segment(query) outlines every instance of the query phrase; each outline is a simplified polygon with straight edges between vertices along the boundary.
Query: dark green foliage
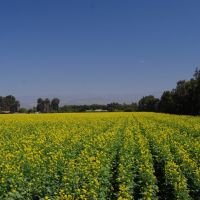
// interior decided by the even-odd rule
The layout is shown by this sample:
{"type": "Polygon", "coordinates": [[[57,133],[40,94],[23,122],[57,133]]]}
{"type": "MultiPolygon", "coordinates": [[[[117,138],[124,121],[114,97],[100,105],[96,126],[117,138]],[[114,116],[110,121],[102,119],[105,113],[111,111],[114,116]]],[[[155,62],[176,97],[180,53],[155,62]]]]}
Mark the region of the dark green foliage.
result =
{"type": "Polygon", "coordinates": [[[173,113],[175,105],[174,104],[173,93],[170,91],[165,91],[162,95],[160,100],[159,103],[158,108],[160,112],[169,113],[173,113]]]}
{"type": "Polygon", "coordinates": [[[114,102],[113,103],[107,104],[107,110],[110,112],[123,110],[122,109],[123,106],[121,104],[114,102]]]}
{"type": "Polygon", "coordinates": [[[51,103],[51,107],[52,111],[58,112],[59,108],[59,106],[60,100],[57,98],[53,98],[55,99],[52,99],[51,103]]]}
{"type": "Polygon", "coordinates": [[[18,112],[21,113],[27,113],[29,111],[25,108],[20,108],[18,112]]]}
{"type": "Polygon", "coordinates": [[[161,97],[161,99],[159,103],[159,111],[162,112],[178,114],[186,114],[195,115],[200,114],[200,70],[196,69],[195,74],[194,72],[194,77],[188,81],[182,80],[177,82],[176,88],[171,91],[165,91],[161,97]]]}
{"type": "Polygon", "coordinates": [[[114,103],[112,103],[105,105],[96,104],[88,105],[66,105],[60,108],[59,111],[62,112],[87,112],[102,111],[106,111],[110,112],[121,111],[129,112],[136,111],[137,109],[137,105],[136,103],[128,104],[121,104],[113,102],[114,103]]]}
{"type": "Polygon", "coordinates": [[[141,99],[138,104],[138,110],[141,111],[151,111],[149,112],[157,111],[158,109],[158,107],[159,99],[154,97],[153,95],[148,95],[150,96],[146,96],[141,99]]]}
{"type": "Polygon", "coordinates": [[[20,107],[20,102],[15,99],[17,98],[13,97],[15,96],[9,95],[5,97],[0,96],[0,112],[5,112],[5,111],[13,113],[18,112],[20,107]]]}
{"type": "Polygon", "coordinates": [[[44,104],[44,100],[41,98],[40,97],[37,101],[37,107],[36,107],[38,112],[44,112],[45,105],[44,104]]]}
{"type": "Polygon", "coordinates": [[[36,110],[39,112],[45,113],[54,112],[58,112],[59,108],[59,106],[60,100],[57,98],[55,98],[51,101],[47,98],[43,100],[44,99],[40,98],[37,101],[37,105],[36,110]]]}

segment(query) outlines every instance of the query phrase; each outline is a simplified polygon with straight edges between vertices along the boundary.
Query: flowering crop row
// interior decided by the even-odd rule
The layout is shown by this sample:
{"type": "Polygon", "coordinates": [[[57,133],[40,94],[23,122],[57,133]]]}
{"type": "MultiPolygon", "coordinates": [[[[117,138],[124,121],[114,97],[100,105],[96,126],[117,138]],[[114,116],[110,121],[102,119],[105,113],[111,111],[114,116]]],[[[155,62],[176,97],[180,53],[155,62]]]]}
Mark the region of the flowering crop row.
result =
{"type": "Polygon", "coordinates": [[[182,200],[195,199],[200,200],[200,118],[196,117],[183,116],[149,113],[84,113],[82,114],[53,114],[31,115],[0,115],[0,122],[0,199],[4,200],[57,200],[90,199],[88,200],[109,199],[127,200],[136,199],[150,200],[163,199],[177,199],[182,200]]]}

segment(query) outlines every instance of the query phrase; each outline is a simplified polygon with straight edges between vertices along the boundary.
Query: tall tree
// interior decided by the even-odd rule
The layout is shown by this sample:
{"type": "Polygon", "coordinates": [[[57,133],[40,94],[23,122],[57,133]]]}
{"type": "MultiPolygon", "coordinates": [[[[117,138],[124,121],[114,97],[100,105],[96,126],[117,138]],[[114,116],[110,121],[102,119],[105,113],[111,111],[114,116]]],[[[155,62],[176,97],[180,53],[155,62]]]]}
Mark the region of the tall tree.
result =
{"type": "Polygon", "coordinates": [[[194,91],[194,102],[196,106],[195,107],[195,114],[200,114],[200,69],[196,68],[194,75],[194,79],[195,83],[194,86],[195,84],[194,88],[195,86],[194,91]]]}
{"type": "Polygon", "coordinates": [[[9,95],[5,97],[4,100],[4,107],[5,105],[4,109],[8,111],[10,111],[11,106],[13,106],[14,105],[16,100],[14,96],[10,95],[9,95]]]}
{"type": "Polygon", "coordinates": [[[44,112],[49,113],[50,111],[50,103],[51,103],[49,99],[47,97],[44,101],[44,112]]]}
{"type": "Polygon", "coordinates": [[[60,100],[57,98],[53,98],[51,102],[51,110],[54,111],[58,111],[59,110],[59,106],[60,100]]]}
{"type": "Polygon", "coordinates": [[[16,102],[12,105],[11,105],[10,109],[11,113],[19,112],[20,106],[20,102],[18,101],[14,101],[16,102]]]}
{"type": "Polygon", "coordinates": [[[174,111],[174,106],[173,93],[169,91],[165,91],[162,95],[159,103],[159,111],[162,112],[169,113],[173,113],[174,111]]]}
{"type": "Polygon", "coordinates": [[[44,108],[45,108],[44,104],[44,100],[41,98],[40,97],[37,101],[37,105],[36,108],[38,112],[44,112],[44,108]]]}
{"type": "Polygon", "coordinates": [[[0,111],[3,111],[4,105],[4,100],[2,96],[0,96],[0,111]]]}

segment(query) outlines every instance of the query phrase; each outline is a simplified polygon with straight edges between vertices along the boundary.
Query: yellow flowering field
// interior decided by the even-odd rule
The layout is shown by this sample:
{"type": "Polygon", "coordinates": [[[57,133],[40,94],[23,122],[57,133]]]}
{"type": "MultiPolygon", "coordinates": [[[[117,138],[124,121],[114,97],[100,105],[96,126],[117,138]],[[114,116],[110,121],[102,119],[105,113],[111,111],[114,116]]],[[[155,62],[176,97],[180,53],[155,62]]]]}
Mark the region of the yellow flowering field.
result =
{"type": "Polygon", "coordinates": [[[111,199],[125,200],[132,199],[154,200],[159,199],[173,200],[200,199],[200,117],[182,116],[151,113],[82,113],[74,114],[24,114],[0,115],[0,200],[58,200],[87,199],[92,200],[98,199],[102,200],[111,199]]]}

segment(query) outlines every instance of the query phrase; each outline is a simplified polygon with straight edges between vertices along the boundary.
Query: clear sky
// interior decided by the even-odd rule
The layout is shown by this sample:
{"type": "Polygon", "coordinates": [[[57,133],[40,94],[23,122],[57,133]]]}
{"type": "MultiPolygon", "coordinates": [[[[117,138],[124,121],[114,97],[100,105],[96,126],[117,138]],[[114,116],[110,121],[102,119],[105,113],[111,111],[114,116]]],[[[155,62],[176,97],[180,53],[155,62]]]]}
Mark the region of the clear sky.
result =
{"type": "Polygon", "coordinates": [[[109,94],[148,94],[174,88],[177,80],[191,78],[196,67],[200,65],[200,0],[194,0],[5,0],[1,0],[0,6],[0,95],[14,94],[18,96],[59,94],[57,95],[74,94],[96,94],[100,95],[109,94]]]}

